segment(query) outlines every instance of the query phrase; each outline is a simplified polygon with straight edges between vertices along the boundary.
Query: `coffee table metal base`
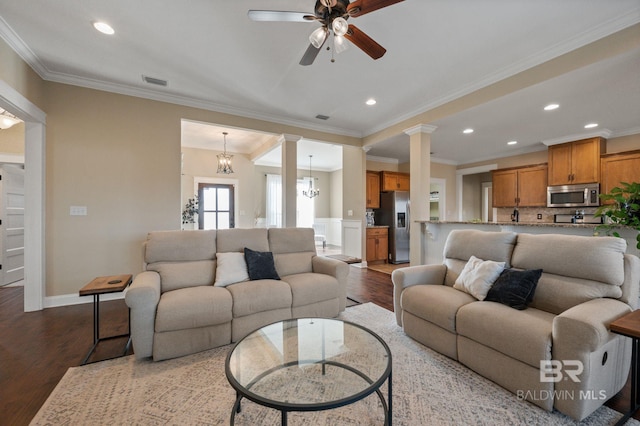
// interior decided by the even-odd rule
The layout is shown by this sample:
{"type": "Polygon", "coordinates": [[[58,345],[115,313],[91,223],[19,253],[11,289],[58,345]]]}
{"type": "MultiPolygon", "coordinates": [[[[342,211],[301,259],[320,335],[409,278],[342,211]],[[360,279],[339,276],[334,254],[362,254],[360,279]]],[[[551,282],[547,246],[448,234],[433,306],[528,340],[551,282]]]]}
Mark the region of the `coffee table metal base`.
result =
{"type": "MultiPolygon", "coordinates": [[[[379,388],[371,390],[376,392],[381,402],[385,416],[384,425],[392,426],[392,371],[387,378],[388,390],[388,396],[386,401],[379,388]]],[[[316,411],[332,409],[351,404],[363,399],[371,393],[366,394],[360,395],[352,400],[344,401],[342,403],[324,407],[322,409],[306,408],[299,408],[288,410],[277,408],[281,413],[281,426],[287,426],[288,422],[287,416],[289,411],[316,411]]],[[[358,375],[370,384],[374,384],[372,380],[364,374],[351,366],[336,362],[327,361],[322,363],[322,374],[325,374],[326,365],[334,366],[348,370],[358,375]]],[[[295,361],[274,368],[266,371],[255,378],[246,388],[248,390],[263,378],[276,371],[284,368],[288,368],[295,365],[299,365],[299,361],[295,361]]],[[[236,414],[241,412],[241,401],[244,396],[240,392],[236,392],[236,400],[233,407],[230,419],[230,426],[235,425],[235,418],[236,414]]]]}

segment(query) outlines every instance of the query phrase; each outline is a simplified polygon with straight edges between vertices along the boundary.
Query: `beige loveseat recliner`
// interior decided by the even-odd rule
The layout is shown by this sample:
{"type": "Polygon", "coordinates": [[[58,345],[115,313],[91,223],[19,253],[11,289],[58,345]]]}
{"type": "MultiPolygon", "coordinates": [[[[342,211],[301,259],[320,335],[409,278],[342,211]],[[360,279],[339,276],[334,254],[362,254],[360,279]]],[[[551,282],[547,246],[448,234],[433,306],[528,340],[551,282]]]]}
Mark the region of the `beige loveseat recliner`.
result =
{"type": "Polygon", "coordinates": [[[630,365],[631,339],[609,332],[608,324],[637,307],[640,278],[640,260],[635,256],[626,254],[626,241],[620,238],[522,234],[471,230],[453,230],[445,243],[443,264],[406,267],[393,272],[394,304],[397,321],[408,335],[429,347],[458,361],[517,395],[547,410],[555,408],[577,420],[582,420],[621,390],[627,380],[630,365]],[[497,302],[479,301],[468,293],[452,288],[471,255],[481,259],[507,263],[505,267],[520,270],[543,269],[529,308],[519,310],[497,302]]]}
{"type": "Polygon", "coordinates": [[[136,276],[124,298],[130,309],[132,341],[136,358],[152,357],[155,361],[177,357],[235,342],[260,327],[276,321],[299,317],[335,317],[345,309],[348,264],[316,254],[313,228],[297,228],[260,229],[242,229],[150,232],[144,246],[145,271],[136,276]],[[220,277],[216,256],[222,253],[242,253],[246,248],[259,252],[272,252],[278,279],[247,280],[222,286],[214,285],[220,277]]]}

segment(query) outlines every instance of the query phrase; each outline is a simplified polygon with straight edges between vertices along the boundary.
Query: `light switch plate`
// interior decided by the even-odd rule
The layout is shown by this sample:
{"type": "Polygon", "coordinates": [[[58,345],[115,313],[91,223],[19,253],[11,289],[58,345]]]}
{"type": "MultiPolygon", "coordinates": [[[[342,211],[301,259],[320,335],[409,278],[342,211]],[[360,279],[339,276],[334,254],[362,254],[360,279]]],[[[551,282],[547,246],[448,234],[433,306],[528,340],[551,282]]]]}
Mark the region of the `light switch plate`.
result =
{"type": "Polygon", "coordinates": [[[85,206],[70,206],[70,215],[73,216],[86,216],[87,214],[87,207],[85,206]]]}

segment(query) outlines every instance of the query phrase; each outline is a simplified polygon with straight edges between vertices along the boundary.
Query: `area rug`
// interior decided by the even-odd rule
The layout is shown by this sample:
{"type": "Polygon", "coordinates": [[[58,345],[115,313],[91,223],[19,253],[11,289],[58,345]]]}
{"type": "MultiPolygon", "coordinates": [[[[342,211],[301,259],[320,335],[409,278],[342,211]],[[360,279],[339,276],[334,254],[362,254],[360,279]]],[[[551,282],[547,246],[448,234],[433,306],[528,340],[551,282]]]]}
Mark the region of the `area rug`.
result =
{"type": "MultiPolygon", "coordinates": [[[[33,420],[31,425],[228,425],[235,396],[224,375],[224,362],[230,345],[184,357],[160,362],[137,361],[131,356],[69,369],[33,420]]],[[[407,337],[395,323],[395,314],[370,303],[348,308],[342,315],[342,319],[365,325],[380,335],[391,347],[393,359],[393,424],[401,425],[576,425],[575,421],[557,412],[547,412],[527,402],[521,401],[514,395],[456,362],[429,349],[407,337]]],[[[289,425],[383,425],[384,417],[379,400],[375,393],[363,400],[342,408],[320,412],[290,413],[289,425]]],[[[280,413],[245,400],[235,420],[237,425],[280,425],[280,413]]],[[[622,415],[606,407],[601,407],[580,424],[587,425],[612,425],[622,415]]],[[[627,425],[640,425],[632,419],[627,425]]]]}

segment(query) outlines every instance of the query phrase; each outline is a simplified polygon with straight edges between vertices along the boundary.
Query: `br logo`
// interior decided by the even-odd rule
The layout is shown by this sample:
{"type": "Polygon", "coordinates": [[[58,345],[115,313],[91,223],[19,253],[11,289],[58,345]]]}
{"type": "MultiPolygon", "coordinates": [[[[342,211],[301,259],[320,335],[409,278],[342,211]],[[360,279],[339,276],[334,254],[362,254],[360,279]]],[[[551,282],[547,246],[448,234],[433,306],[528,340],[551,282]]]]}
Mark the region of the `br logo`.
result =
{"type": "Polygon", "coordinates": [[[576,383],[580,383],[579,375],[583,372],[584,368],[583,363],[578,360],[567,360],[563,361],[557,360],[540,360],[540,381],[545,383],[554,382],[558,382],[569,379],[576,383]]]}

